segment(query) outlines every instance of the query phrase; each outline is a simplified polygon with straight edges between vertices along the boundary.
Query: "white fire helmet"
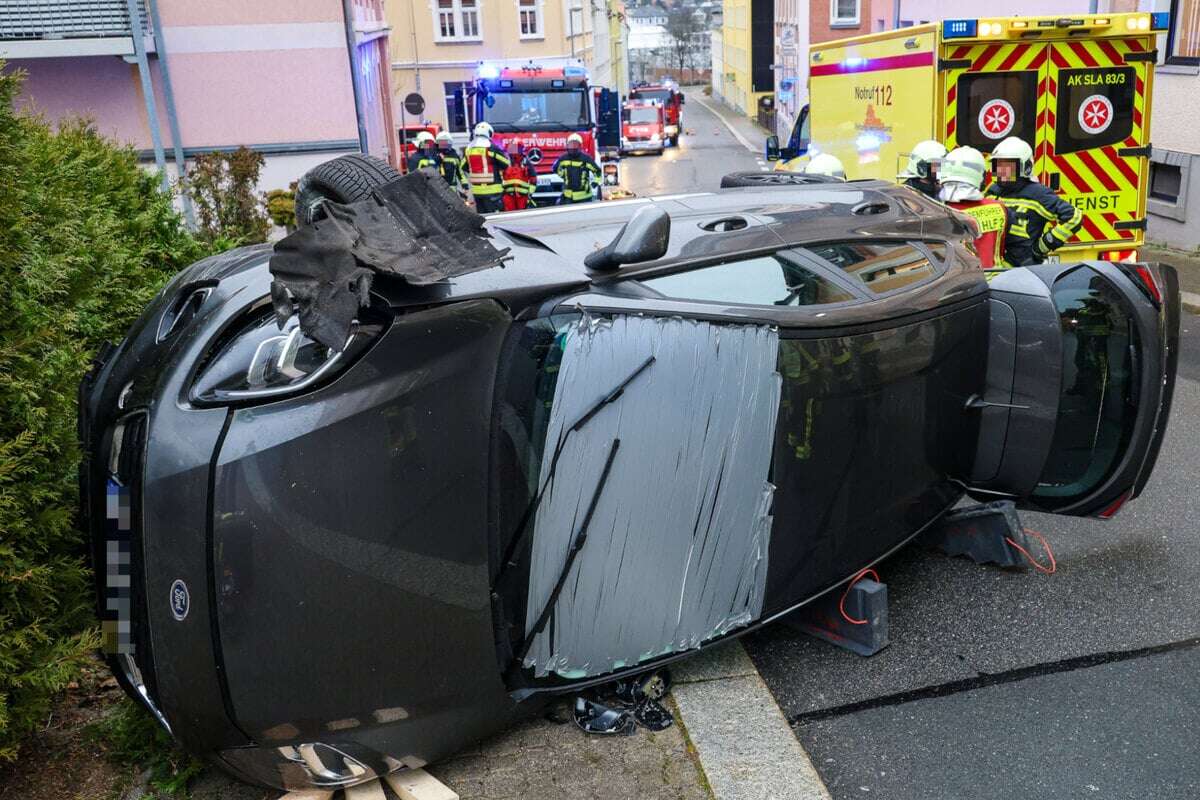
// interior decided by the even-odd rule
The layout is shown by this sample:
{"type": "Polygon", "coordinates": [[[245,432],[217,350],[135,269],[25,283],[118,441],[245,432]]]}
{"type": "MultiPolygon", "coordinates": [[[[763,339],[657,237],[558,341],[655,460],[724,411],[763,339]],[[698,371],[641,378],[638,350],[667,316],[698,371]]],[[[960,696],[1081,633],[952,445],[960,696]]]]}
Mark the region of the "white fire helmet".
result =
{"type": "Polygon", "coordinates": [[[983,153],[973,148],[964,146],[954,149],[942,159],[938,174],[940,184],[939,197],[943,202],[973,201],[982,199],[983,195],[981,190],[984,182],[987,166],[983,153]]]}
{"type": "Polygon", "coordinates": [[[803,170],[804,174],[829,176],[845,180],[846,175],[843,163],[836,156],[826,153],[819,153],[811,158],[803,170]]]}
{"type": "Polygon", "coordinates": [[[990,155],[993,169],[996,173],[995,162],[1001,160],[1011,160],[1019,162],[1018,175],[1023,178],[1031,178],[1033,173],[1033,149],[1028,143],[1016,136],[1010,136],[998,143],[990,155]]]}
{"type": "Polygon", "coordinates": [[[489,139],[493,136],[494,131],[491,125],[485,121],[478,122],[474,129],[474,136],[479,137],[484,137],[489,139]]]}

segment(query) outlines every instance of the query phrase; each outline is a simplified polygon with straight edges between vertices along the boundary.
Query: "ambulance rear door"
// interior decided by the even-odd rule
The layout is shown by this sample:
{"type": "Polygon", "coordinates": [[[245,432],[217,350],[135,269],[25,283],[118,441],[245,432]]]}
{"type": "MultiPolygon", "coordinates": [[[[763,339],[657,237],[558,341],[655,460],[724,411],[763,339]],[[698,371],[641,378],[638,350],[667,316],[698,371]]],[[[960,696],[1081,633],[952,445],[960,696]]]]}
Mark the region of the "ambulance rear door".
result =
{"type": "Polygon", "coordinates": [[[809,103],[812,133],[809,154],[830,153],[841,159],[849,179],[880,178],[894,182],[914,143],[933,137],[936,114],[936,25],[927,25],[821,44],[810,52],[809,103]]]}
{"type": "Polygon", "coordinates": [[[1083,212],[1083,224],[1059,256],[1063,261],[1102,256],[1118,261],[1143,244],[1146,224],[1146,191],[1150,155],[1149,108],[1154,50],[1151,36],[1085,38],[1051,42],[1038,121],[1037,171],[1044,183],[1083,212]]]}

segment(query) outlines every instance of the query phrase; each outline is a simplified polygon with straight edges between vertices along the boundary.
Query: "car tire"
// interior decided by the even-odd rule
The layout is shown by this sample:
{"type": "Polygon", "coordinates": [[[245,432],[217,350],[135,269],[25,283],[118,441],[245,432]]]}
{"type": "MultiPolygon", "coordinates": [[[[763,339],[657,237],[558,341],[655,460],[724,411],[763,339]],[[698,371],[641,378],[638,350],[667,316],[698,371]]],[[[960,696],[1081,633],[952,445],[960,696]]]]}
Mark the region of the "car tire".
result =
{"type": "Polygon", "coordinates": [[[803,173],[784,171],[745,171],[726,174],[721,178],[720,188],[761,187],[788,185],[800,185],[820,183],[842,183],[840,179],[822,175],[811,175],[803,173]]]}
{"type": "Polygon", "coordinates": [[[296,224],[307,224],[323,216],[321,205],[323,201],[328,200],[339,203],[350,203],[367,198],[374,188],[401,178],[401,174],[387,162],[371,156],[360,154],[348,154],[323,163],[306,172],[298,182],[295,198],[296,224]]]}

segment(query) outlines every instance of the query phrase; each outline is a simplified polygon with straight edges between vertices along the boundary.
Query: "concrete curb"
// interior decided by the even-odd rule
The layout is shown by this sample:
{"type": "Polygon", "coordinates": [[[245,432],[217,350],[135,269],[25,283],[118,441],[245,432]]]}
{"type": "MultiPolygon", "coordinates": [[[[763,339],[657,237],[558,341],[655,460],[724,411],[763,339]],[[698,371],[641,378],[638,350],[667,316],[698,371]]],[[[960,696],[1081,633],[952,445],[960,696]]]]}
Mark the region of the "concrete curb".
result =
{"type": "Polygon", "coordinates": [[[1193,314],[1200,315],[1200,294],[1189,292],[1181,292],[1181,299],[1183,311],[1193,314]]]}
{"type": "Polygon", "coordinates": [[[735,640],[675,666],[672,693],[679,715],[679,721],[697,754],[703,773],[716,800],[830,800],[831,796],[771,694],[739,641],[735,640]]]}

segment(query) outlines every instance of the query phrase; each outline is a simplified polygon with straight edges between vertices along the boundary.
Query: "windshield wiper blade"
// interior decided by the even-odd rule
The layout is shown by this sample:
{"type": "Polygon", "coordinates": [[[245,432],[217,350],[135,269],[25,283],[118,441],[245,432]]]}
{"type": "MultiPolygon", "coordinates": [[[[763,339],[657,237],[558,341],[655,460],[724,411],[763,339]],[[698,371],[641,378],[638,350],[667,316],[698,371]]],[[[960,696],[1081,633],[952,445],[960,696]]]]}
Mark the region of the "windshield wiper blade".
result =
{"type": "Polygon", "coordinates": [[[591,521],[601,495],[609,476],[621,439],[615,438],[612,443],[600,477],[584,516],[553,589],[534,624],[528,632],[520,650],[516,657],[516,664],[519,669],[538,634],[543,630],[552,613],[576,558],[583,548],[591,521]]]}

